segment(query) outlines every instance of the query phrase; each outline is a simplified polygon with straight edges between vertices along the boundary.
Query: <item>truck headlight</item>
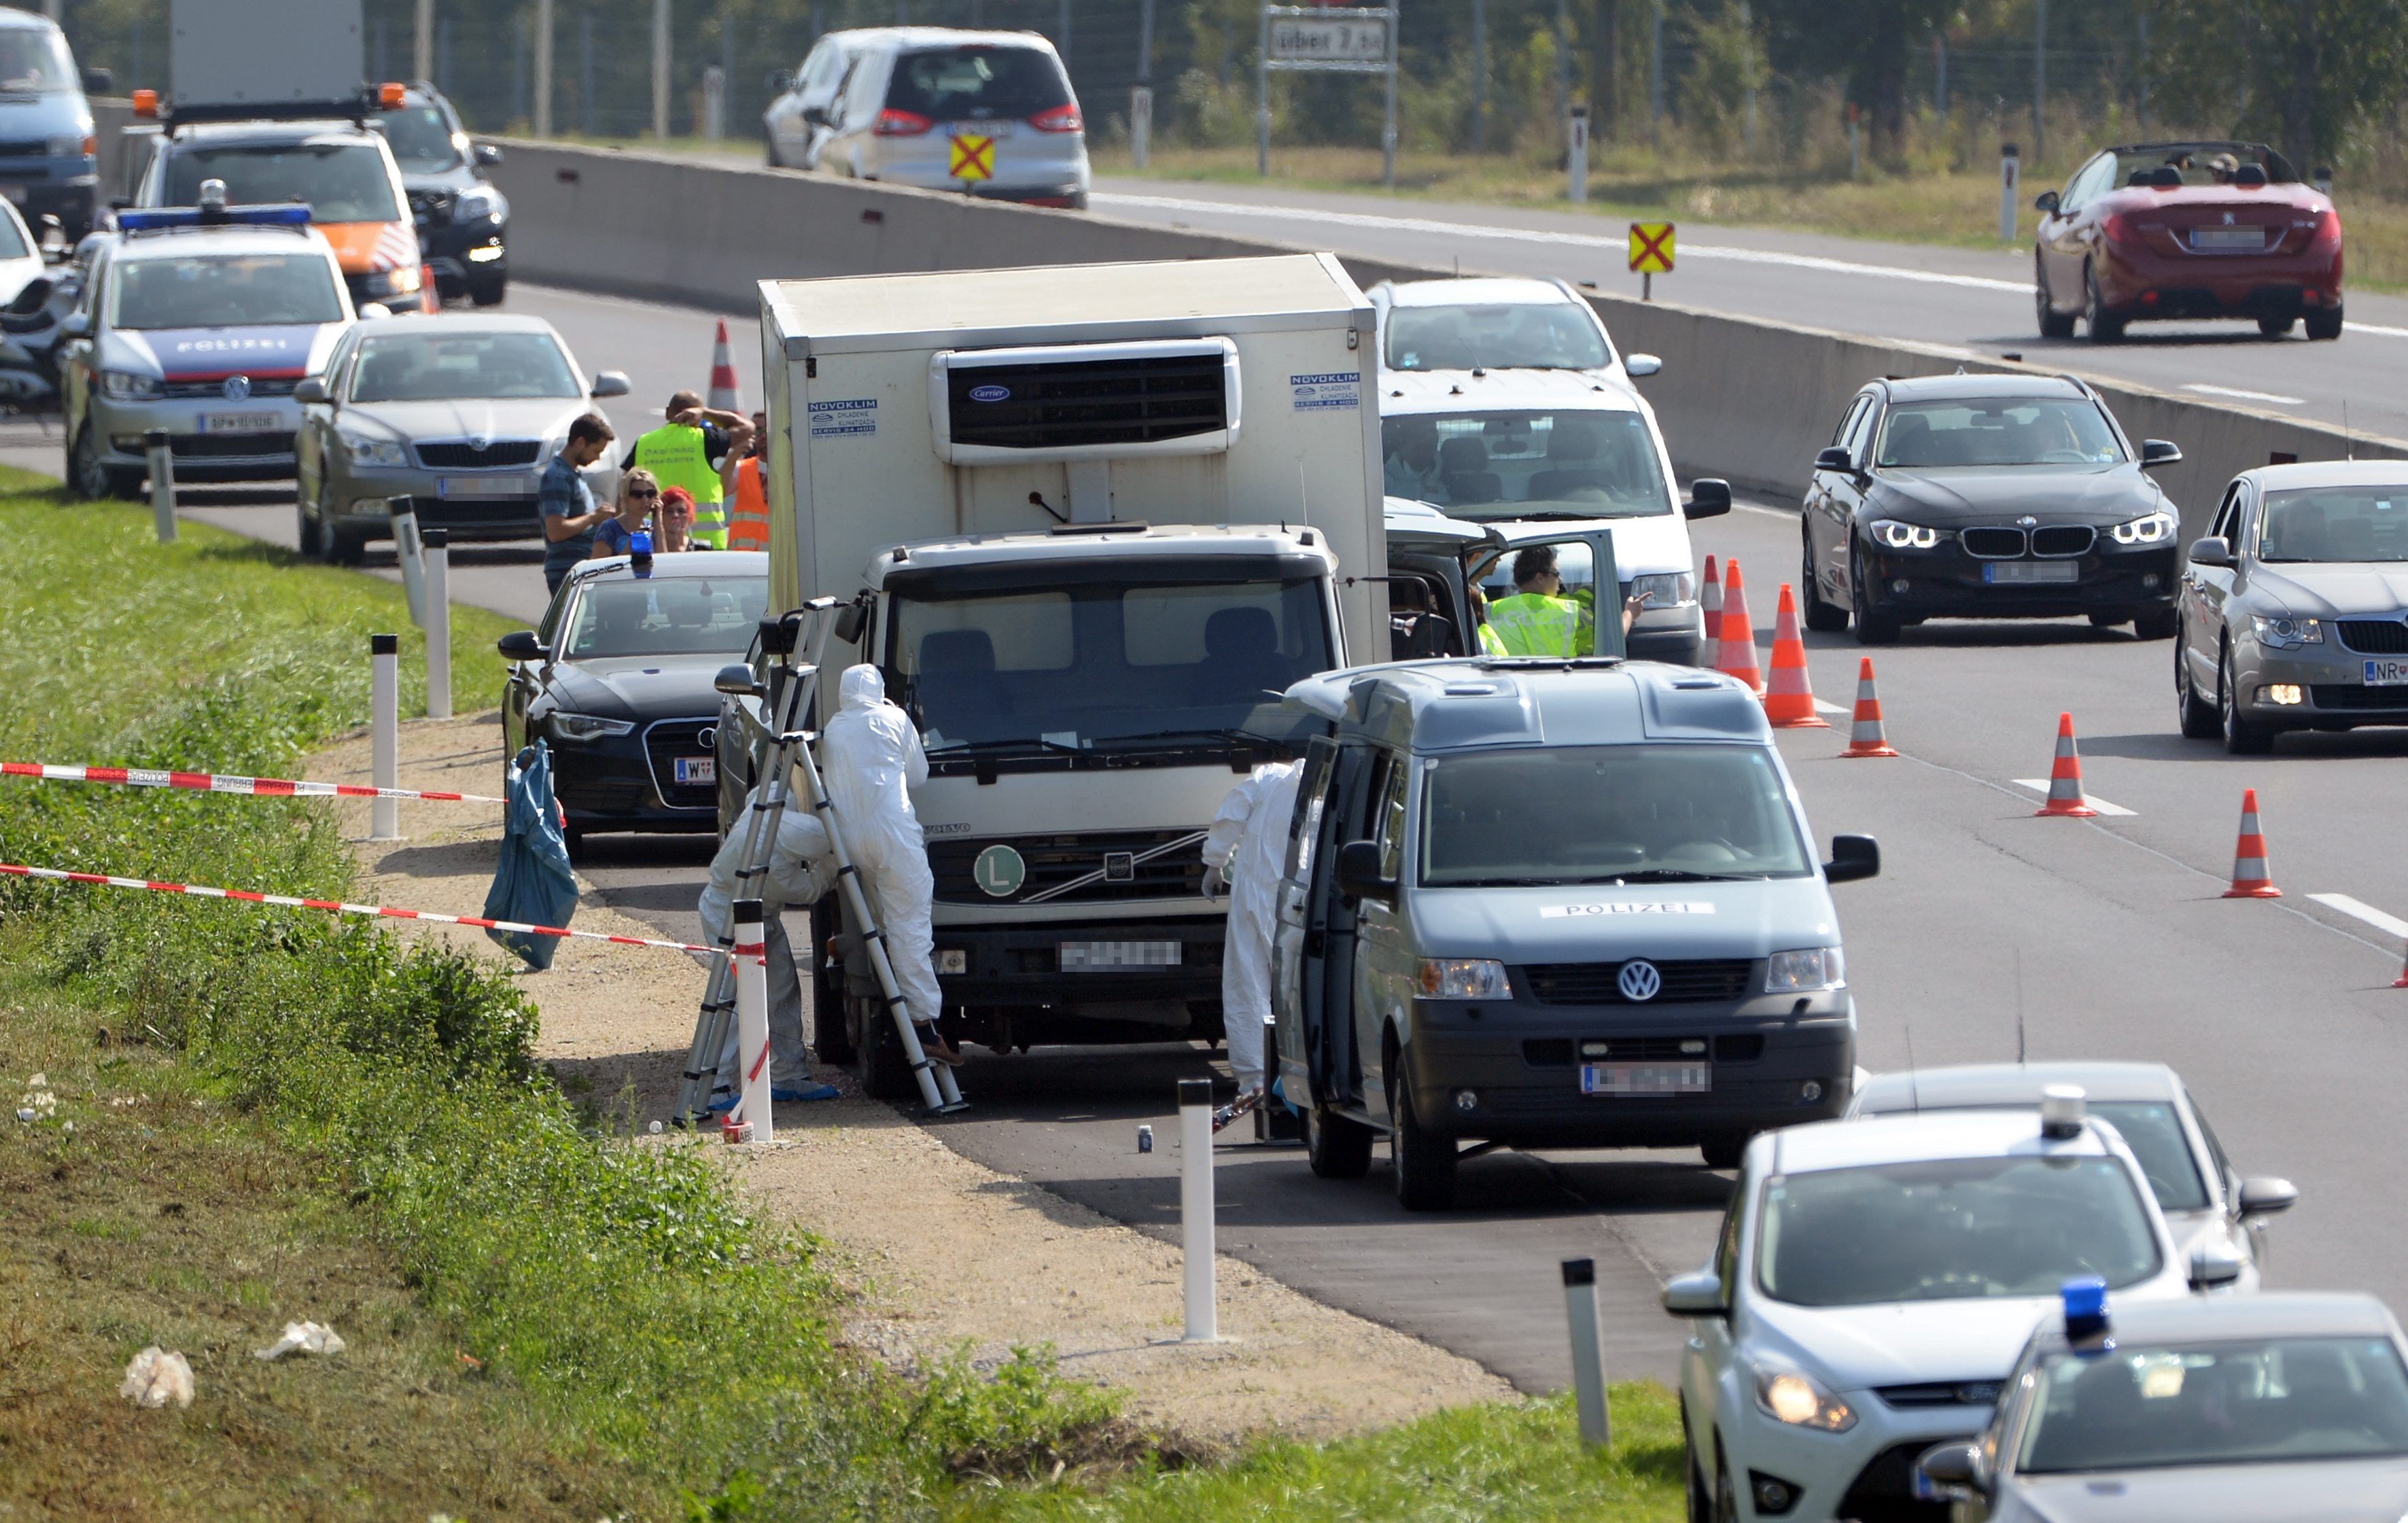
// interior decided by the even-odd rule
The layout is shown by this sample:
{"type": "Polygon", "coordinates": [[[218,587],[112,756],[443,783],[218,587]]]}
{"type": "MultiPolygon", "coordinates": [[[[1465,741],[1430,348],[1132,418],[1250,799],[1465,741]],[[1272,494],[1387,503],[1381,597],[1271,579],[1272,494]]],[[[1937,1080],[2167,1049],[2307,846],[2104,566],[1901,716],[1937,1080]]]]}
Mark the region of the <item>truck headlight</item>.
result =
{"type": "Polygon", "coordinates": [[[1839,987],[1844,984],[1843,955],[1839,946],[1775,952],[1769,959],[1765,988],[1767,994],[1803,993],[1839,987]]]}
{"type": "Polygon", "coordinates": [[[1485,959],[1423,959],[1419,964],[1418,987],[1423,998],[1455,999],[1510,999],[1512,996],[1503,963],[1485,959]]]}
{"type": "Polygon", "coordinates": [[[2320,621],[2315,618],[2297,618],[2286,616],[2252,615],[2251,620],[2254,633],[2259,644],[2277,649],[2296,649],[2308,645],[2322,645],[2324,638],[2320,621]]]}
{"type": "Polygon", "coordinates": [[[549,718],[549,726],[554,734],[566,740],[586,741],[625,735],[634,729],[633,722],[568,711],[555,711],[549,718]]]}
{"type": "Polygon", "coordinates": [[[2155,544],[2172,539],[2178,527],[2178,519],[2171,512],[2162,510],[2114,526],[2110,532],[2114,542],[2122,545],[2155,544]]]}
{"type": "Polygon", "coordinates": [[[161,395],[161,382],[157,378],[137,373],[116,370],[103,370],[101,379],[103,394],[109,398],[122,400],[136,400],[155,398],[161,395]]]}
{"type": "Polygon", "coordinates": [[[1893,549],[1930,550],[1937,547],[1942,538],[1942,531],[1930,526],[1881,519],[1869,525],[1870,535],[1878,544],[1893,549]]]}
{"type": "Polygon", "coordinates": [[[1756,1401],[1760,1410],[1781,1423],[1837,1433],[1854,1428],[1857,1418],[1851,1407],[1813,1377],[1796,1370],[1751,1366],[1756,1401]]]}
{"type": "Polygon", "coordinates": [[[356,464],[376,467],[399,467],[408,465],[403,446],[397,439],[377,438],[343,432],[339,436],[356,464]]]}
{"type": "Polygon", "coordinates": [[[1691,604],[1696,600],[1696,579],[1688,573],[1641,575],[1632,578],[1628,589],[1628,596],[1654,595],[1649,606],[1650,611],[1691,604]]]}

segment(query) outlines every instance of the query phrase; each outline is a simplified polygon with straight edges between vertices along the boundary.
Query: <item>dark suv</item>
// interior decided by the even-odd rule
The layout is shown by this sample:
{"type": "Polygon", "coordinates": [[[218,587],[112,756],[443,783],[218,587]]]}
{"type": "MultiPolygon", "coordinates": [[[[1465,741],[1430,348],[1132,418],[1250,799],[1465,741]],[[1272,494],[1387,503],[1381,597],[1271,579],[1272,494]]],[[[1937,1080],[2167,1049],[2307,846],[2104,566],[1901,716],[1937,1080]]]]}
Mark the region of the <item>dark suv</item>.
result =
{"type": "Polygon", "coordinates": [[[401,107],[381,111],[371,120],[383,133],[401,172],[424,261],[435,268],[440,295],[448,299],[466,294],[477,306],[493,307],[504,301],[508,279],[506,240],[509,204],[501,192],[483,178],[484,167],[500,163],[503,151],[490,144],[472,144],[452,103],[430,84],[416,80],[408,85],[401,107]]]}

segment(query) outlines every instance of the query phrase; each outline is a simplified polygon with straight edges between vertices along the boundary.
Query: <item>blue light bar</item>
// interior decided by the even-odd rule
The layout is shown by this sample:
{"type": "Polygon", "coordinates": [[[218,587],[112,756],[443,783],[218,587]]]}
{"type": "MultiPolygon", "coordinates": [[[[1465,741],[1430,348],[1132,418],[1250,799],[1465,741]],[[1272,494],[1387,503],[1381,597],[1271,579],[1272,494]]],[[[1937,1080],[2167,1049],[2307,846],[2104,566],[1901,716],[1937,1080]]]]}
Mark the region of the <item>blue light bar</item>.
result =
{"type": "Polygon", "coordinates": [[[2108,1329],[2107,1286],[2103,1278],[2091,1276],[2070,1279],[2062,1284],[2060,1291],[2067,1338],[2077,1343],[2105,1332],[2108,1329]]]}
{"type": "Polygon", "coordinates": [[[120,232],[136,232],[206,225],[308,225],[311,221],[311,208],[307,204],[292,203],[270,205],[230,207],[221,211],[194,208],[164,208],[118,211],[117,222],[120,232]]]}

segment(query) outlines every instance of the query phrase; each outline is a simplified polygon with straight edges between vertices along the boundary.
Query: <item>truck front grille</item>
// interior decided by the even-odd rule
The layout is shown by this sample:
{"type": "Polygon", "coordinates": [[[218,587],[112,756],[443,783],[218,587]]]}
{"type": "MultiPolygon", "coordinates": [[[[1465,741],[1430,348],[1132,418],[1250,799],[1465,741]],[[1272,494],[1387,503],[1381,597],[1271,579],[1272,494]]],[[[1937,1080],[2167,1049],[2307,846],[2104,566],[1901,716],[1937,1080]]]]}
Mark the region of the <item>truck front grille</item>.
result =
{"type": "Polygon", "coordinates": [[[1216,432],[1226,428],[1224,354],[1213,353],[1139,359],[1039,363],[954,368],[948,375],[951,441],[957,445],[1042,451],[1076,446],[1150,443],[1216,432]]]}
{"type": "Polygon", "coordinates": [[[1140,862],[1136,858],[1194,833],[1174,828],[968,840],[949,839],[929,841],[927,850],[939,902],[968,905],[1020,904],[1042,898],[1042,902],[1068,904],[1197,897],[1201,895],[1203,869],[1199,845],[1185,846],[1140,862]],[[1021,859],[1021,882],[1015,892],[992,896],[981,887],[977,865],[981,855],[997,846],[1010,848],[1021,859]],[[1046,896],[1091,874],[1096,876],[1080,886],[1046,896]]]}

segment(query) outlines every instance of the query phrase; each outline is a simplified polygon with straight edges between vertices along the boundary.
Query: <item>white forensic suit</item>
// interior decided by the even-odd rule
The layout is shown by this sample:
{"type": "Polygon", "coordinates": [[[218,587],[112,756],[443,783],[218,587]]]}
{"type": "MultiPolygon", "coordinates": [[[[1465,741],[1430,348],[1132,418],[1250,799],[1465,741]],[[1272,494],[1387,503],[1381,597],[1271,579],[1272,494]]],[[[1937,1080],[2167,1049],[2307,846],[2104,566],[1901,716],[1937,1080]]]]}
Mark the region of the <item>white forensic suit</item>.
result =
{"type": "Polygon", "coordinates": [[[1270,980],[1277,895],[1298,788],[1299,762],[1259,765],[1225,797],[1202,848],[1203,861],[1228,884],[1229,901],[1224,956],[1222,1002],[1229,1059],[1240,1093],[1261,1089],[1265,1082],[1265,1027],[1272,1017],[1270,980]]]}
{"type": "Polygon", "coordinates": [[[932,958],[933,876],[925,855],[924,839],[907,791],[929,776],[920,734],[901,709],[886,701],[882,673],[866,663],[845,669],[839,682],[840,708],[823,729],[818,754],[826,789],[852,860],[871,891],[897,985],[914,1024],[931,1024],[942,1011],[932,958]]]}
{"type": "MultiPolygon", "coordinates": [[[[766,900],[764,921],[773,1086],[781,1092],[810,1085],[810,1066],[802,1031],[800,979],[778,909],[805,910],[834,886],[837,866],[824,830],[802,798],[790,796],[775,836],[767,877],[755,880],[749,890],[766,900]]],[[[763,791],[757,787],[746,798],[745,811],[715,855],[697,906],[704,941],[714,946],[732,934],[733,901],[747,889],[738,880],[750,812],[758,805],[763,791]]],[[[729,1020],[714,1088],[724,1092],[738,1089],[739,1063],[736,1021],[729,1020]]],[[[822,1013],[822,1020],[841,1019],[841,1012],[822,1013]]]]}

